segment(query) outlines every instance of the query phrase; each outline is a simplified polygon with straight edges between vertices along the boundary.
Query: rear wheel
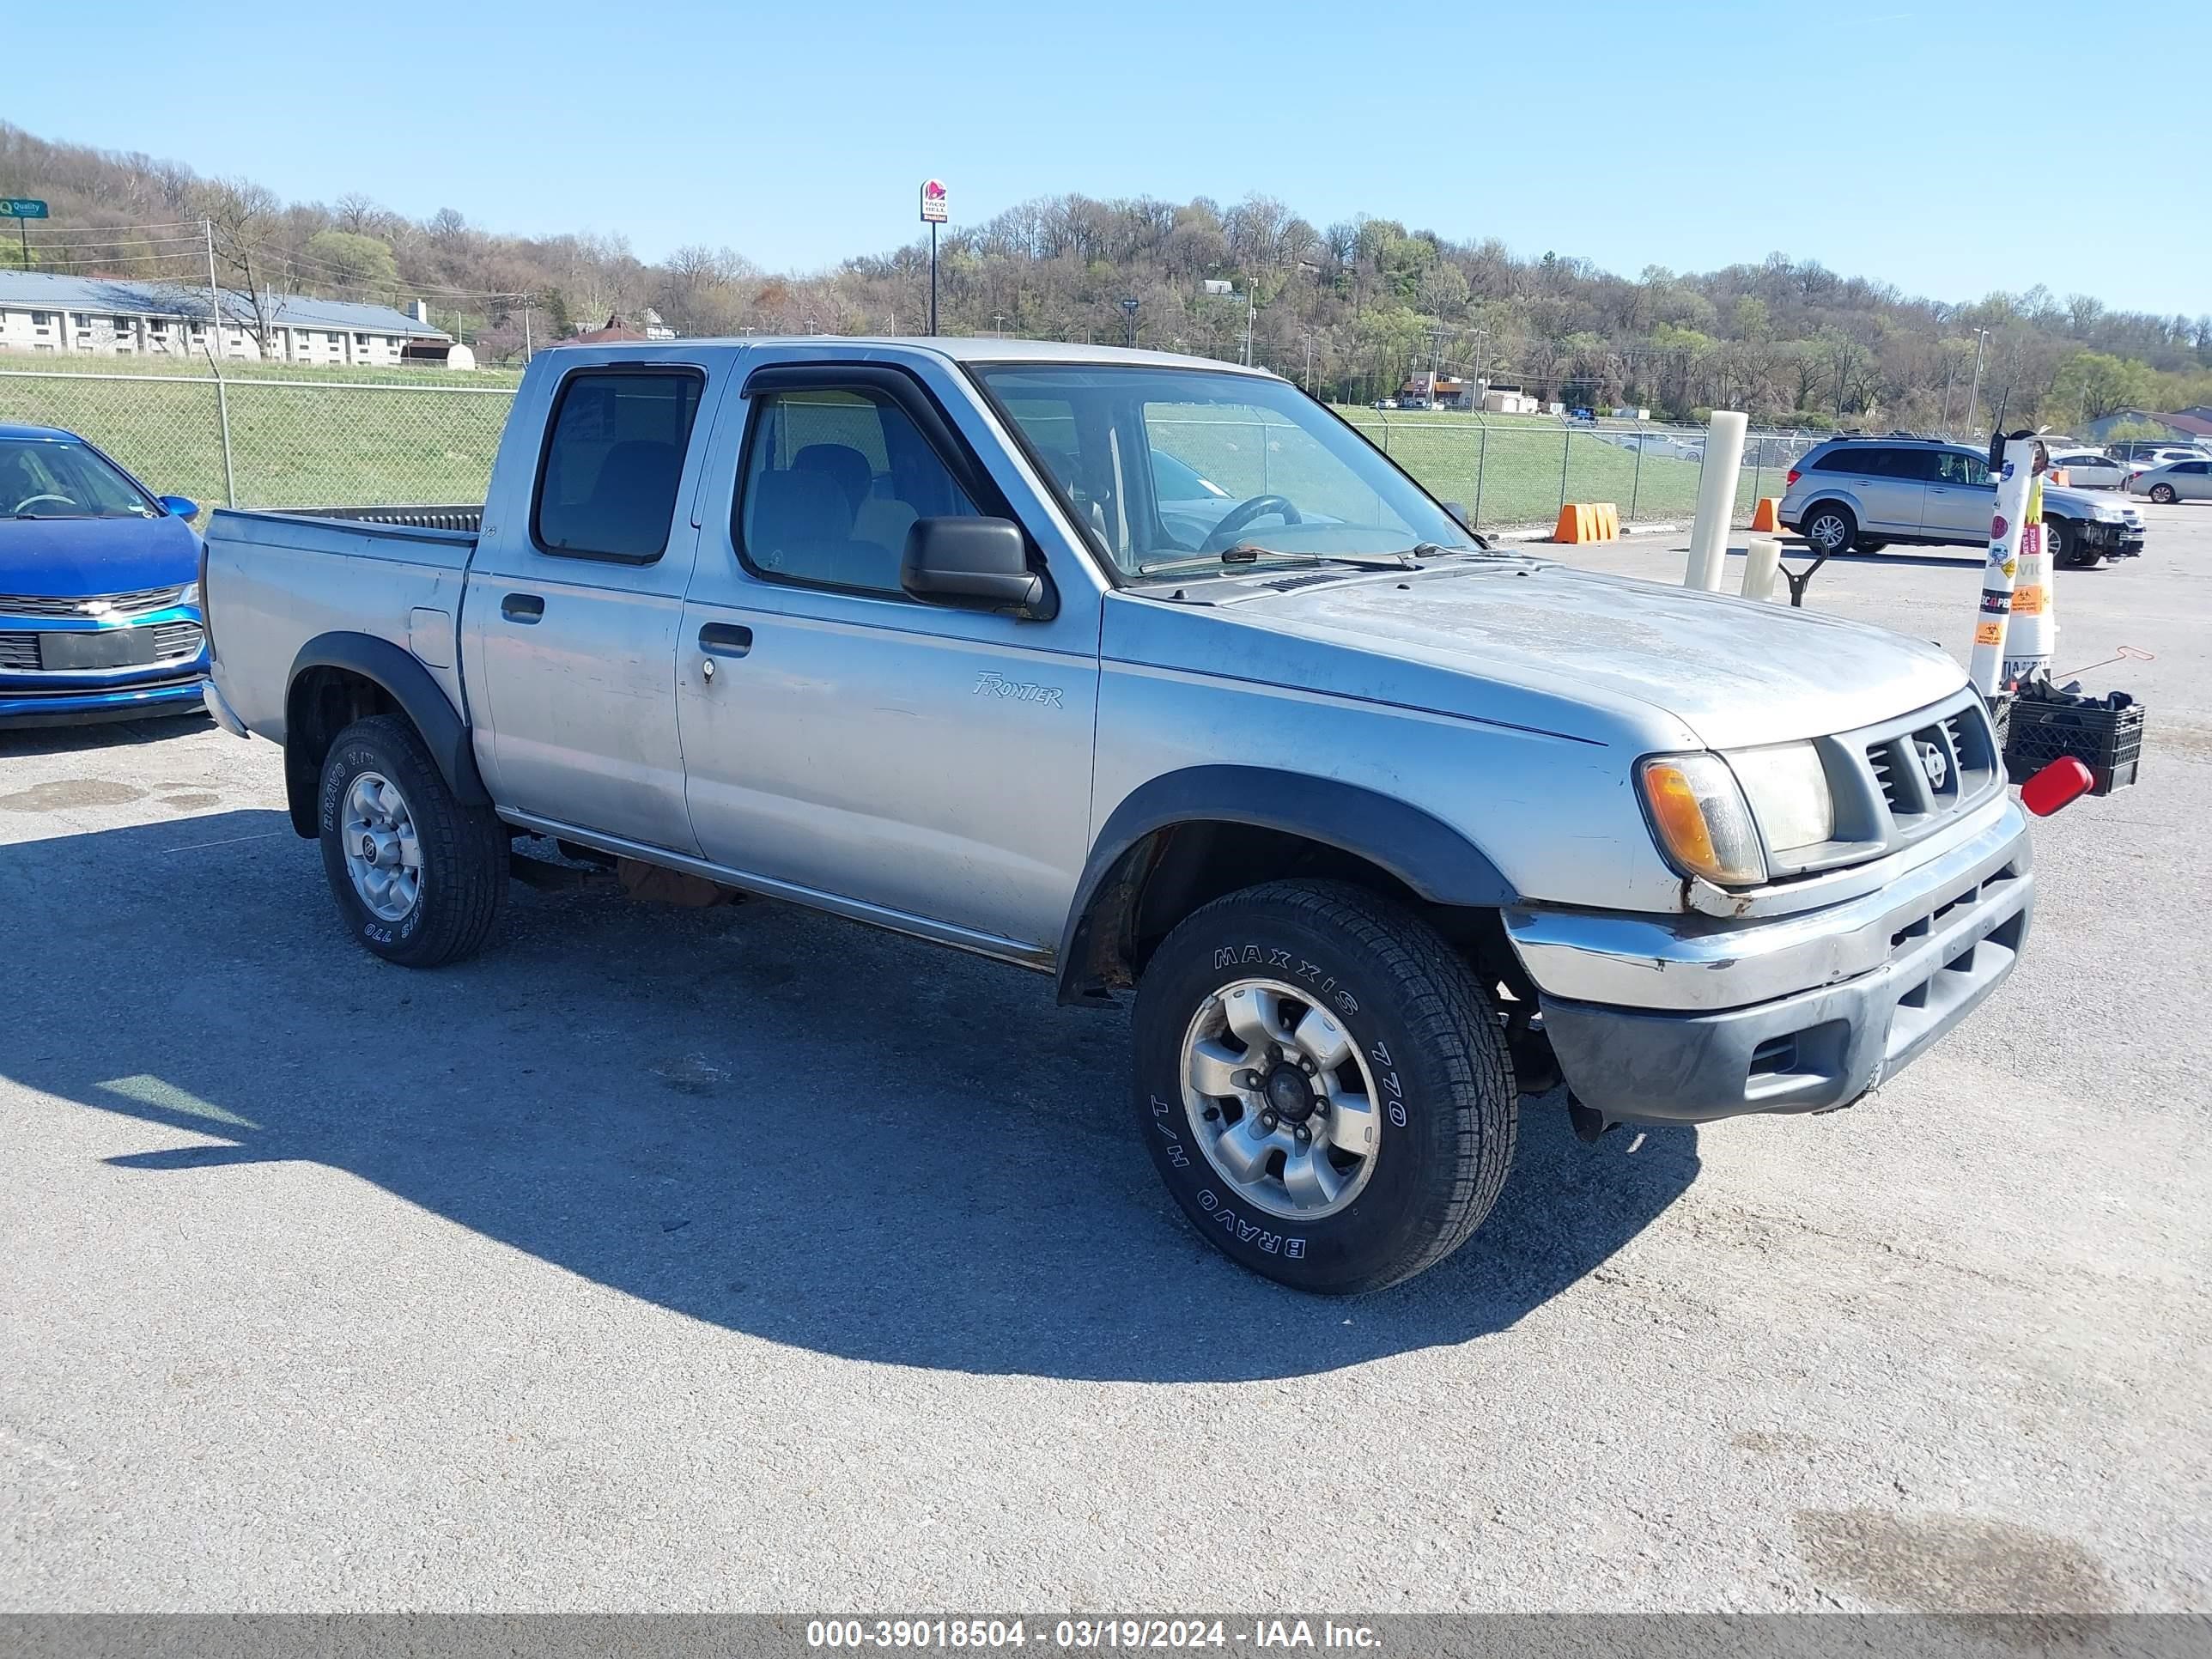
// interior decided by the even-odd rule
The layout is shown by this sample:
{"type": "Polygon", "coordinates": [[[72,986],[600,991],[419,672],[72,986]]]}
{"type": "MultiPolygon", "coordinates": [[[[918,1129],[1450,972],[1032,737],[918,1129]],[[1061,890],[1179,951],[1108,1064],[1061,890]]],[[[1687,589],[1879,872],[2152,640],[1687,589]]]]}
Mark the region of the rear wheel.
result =
{"type": "Polygon", "coordinates": [[[1804,520],[1802,534],[1815,552],[1824,555],[1839,554],[1850,549],[1858,535],[1858,526],[1850,510],[1838,503],[1823,501],[1814,507],[1804,520]]]}
{"type": "Polygon", "coordinates": [[[2152,487],[2149,493],[2152,500],[2161,504],[2173,504],[2178,499],[2176,489],[2169,483],[2161,483],[2152,487]]]}
{"type": "Polygon", "coordinates": [[[319,823],[325,874],[341,915],[359,943],[385,959],[411,967],[433,967],[473,954],[489,936],[504,898],[508,871],[508,833],[492,811],[462,805],[443,778],[411,724],[398,715],[379,715],[356,722],[341,733],[324,762],[318,801],[319,823]]]}
{"type": "Polygon", "coordinates": [[[1198,1231],[1238,1264],[1299,1290],[1339,1294],[1377,1290],[1416,1274],[1459,1247],[1491,1210],[1511,1160],[1518,1095],[1497,1012],[1463,962],[1427,924],[1390,900],[1338,883],[1277,882],[1229,895],[1187,917],[1153,953],[1138,991],[1134,1024],[1134,1101],[1144,1138],[1172,1195],[1198,1231]]]}

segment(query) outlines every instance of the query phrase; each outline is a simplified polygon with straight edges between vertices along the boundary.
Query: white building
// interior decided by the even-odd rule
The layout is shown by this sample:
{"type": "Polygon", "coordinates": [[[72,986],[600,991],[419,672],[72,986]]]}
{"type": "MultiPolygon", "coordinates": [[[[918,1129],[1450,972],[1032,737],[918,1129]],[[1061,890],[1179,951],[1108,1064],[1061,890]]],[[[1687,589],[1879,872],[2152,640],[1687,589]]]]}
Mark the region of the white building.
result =
{"type": "MultiPolygon", "coordinates": [[[[428,325],[426,308],[418,301],[404,313],[387,306],[280,295],[264,301],[273,323],[265,352],[252,330],[254,309],[245,295],[227,290],[222,297],[222,323],[216,342],[209,340],[210,301],[206,289],[119,278],[78,277],[34,272],[0,271],[0,351],[182,357],[202,360],[211,351],[217,358],[363,367],[396,366],[408,359],[410,345],[452,344],[452,336],[428,325]]],[[[453,367],[474,366],[463,348],[452,354],[453,367]]]]}

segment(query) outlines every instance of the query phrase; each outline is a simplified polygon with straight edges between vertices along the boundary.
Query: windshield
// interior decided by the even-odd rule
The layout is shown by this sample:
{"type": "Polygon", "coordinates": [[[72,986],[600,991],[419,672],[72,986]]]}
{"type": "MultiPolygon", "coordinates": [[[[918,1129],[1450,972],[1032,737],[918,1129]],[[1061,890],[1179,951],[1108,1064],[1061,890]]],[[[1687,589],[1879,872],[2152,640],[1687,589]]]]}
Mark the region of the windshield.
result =
{"type": "Polygon", "coordinates": [[[1355,432],[1285,381],[1199,368],[980,364],[971,368],[1036,453],[1072,512],[1127,576],[1141,578],[1171,569],[1179,579],[1247,568],[1251,562],[1398,554],[1419,547],[1472,550],[1476,544],[1462,526],[1355,432]]]}
{"type": "Polygon", "coordinates": [[[0,438],[0,515],[21,518],[64,518],[158,517],[160,513],[121,471],[81,442],[0,438]]]}

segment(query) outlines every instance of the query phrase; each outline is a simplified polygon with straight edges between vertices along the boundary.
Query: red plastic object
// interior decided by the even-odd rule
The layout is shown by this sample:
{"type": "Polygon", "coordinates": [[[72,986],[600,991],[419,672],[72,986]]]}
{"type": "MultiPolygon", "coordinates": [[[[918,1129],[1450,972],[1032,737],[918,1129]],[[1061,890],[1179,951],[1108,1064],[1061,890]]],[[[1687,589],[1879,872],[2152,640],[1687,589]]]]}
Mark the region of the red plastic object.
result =
{"type": "Polygon", "coordinates": [[[2049,817],[2092,789],[2096,781],[2089,767],[2080,759],[2069,756],[2057,758],[2029,778],[2021,787],[2021,800],[2026,808],[2038,817],[2049,817]]]}

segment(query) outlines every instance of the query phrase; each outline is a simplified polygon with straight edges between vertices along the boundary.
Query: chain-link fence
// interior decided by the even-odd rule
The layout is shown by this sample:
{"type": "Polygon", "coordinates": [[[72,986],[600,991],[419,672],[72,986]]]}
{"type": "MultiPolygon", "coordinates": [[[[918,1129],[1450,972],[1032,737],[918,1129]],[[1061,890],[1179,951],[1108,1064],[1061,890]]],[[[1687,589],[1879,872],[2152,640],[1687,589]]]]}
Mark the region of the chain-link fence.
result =
{"type": "MultiPolygon", "coordinates": [[[[330,507],[482,501],[514,388],[298,378],[57,372],[0,368],[0,419],[55,426],[79,433],[106,449],[157,491],[246,507],[330,507]]],[[[1403,413],[1351,407],[1340,411],[1439,498],[1460,503],[1477,526],[1549,525],[1566,501],[1611,501],[1626,521],[1689,520],[1694,514],[1705,443],[1705,428],[1625,422],[1583,422],[1433,411],[1403,413]]],[[[1736,492],[1736,522],[1747,523],[1759,497],[1782,494],[1787,469],[1826,435],[1805,431],[1761,431],[1748,435],[1736,492]]],[[[1242,489],[1241,470],[1270,452],[1263,441],[1239,460],[1225,439],[1220,453],[1198,456],[1224,472],[1220,487],[1242,489]]]]}
{"type": "MultiPolygon", "coordinates": [[[[1552,523],[1567,501],[1610,502],[1626,521],[1688,521],[1694,516],[1705,453],[1706,429],[1626,421],[1588,422],[1437,411],[1406,415],[1356,406],[1338,411],[1438,497],[1462,504],[1477,526],[1505,527],[1552,523]]],[[[1747,434],[1735,495],[1735,523],[1747,524],[1760,497],[1782,495],[1789,468],[1829,434],[1769,429],[1747,434]]]]}
{"type": "Polygon", "coordinates": [[[424,385],[298,378],[50,372],[0,369],[0,420],[52,426],[80,434],[108,453],[158,493],[183,495],[205,503],[267,507],[482,501],[514,389],[504,386],[424,385]]]}

